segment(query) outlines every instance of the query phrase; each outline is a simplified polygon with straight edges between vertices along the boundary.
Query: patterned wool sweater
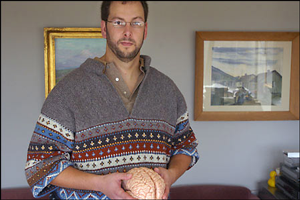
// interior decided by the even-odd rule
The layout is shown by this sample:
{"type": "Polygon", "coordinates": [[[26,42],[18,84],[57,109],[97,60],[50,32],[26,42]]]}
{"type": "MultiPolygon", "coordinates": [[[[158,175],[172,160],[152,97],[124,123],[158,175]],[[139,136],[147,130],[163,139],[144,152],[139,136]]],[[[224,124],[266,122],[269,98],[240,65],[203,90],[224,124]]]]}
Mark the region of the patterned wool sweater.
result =
{"type": "Polygon", "coordinates": [[[171,157],[178,154],[184,154],[193,157],[189,167],[193,166],[199,158],[196,147],[198,143],[190,126],[188,116],[186,104],[184,98],[172,80],[154,68],[149,66],[151,58],[144,55],[146,74],[140,86],[136,100],[131,113],[129,114],[116,90],[105,74],[103,74],[104,64],[93,59],[87,59],[81,66],[70,73],[53,88],[44,103],[29,145],[25,171],[27,180],[35,197],[40,197],[52,192],[56,197],[64,199],[97,199],[108,198],[101,192],[63,188],[52,185],[51,181],[65,169],[70,166],[89,173],[103,175],[115,172],[125,172],[134,167],[166,167],[171,157]]]}

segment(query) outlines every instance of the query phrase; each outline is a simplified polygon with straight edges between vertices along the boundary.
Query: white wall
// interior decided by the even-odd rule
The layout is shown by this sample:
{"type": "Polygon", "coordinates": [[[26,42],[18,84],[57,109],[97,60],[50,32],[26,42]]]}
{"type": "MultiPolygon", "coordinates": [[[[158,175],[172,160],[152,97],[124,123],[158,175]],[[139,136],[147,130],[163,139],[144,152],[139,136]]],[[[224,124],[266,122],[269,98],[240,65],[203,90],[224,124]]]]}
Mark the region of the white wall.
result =
{"type": "MultiPolygon", "coordinates": [[[[188,105],[191,118],[191,124],[200,142],[198,149],[201,157],[197,165],[189,171],[174,184],[185,184],[210,183],[242,185],[247,187],[254,191],[257,190],[257,182],[268,179],[269,172],[279,166],[282,156],[282,149],[299,149],[299,121],[261,121],[239,122],[193,122],[195,50],[195,31],[299,31],[299,1],[290,2],[286,1],[250,2],[223,2],[149,2],[149,31],[141,53],[152,56],[152,65],[171,77],[185,96],[188,105]]],[[[27,186],[24,173],[27,148],[38,116],[44,100],[44,70],[43,27],[98,27],[100,23],[100,8],[101,2],[88,1],[48,2],[1,2],[1,165],[1,188],[27,186]]]]}

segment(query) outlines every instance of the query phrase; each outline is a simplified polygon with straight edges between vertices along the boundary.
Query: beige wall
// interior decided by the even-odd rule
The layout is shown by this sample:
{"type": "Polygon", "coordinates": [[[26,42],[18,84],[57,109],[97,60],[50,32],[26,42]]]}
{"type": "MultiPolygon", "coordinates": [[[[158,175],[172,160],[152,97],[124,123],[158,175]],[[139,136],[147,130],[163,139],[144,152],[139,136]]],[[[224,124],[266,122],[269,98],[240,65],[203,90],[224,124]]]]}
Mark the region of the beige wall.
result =
{"type": "MultiPolygon", "coordinates": [[[[198,149],[201,157],[197,165],[180,178],[175,184],[212,183],[242,185],[248,187],[253,191],[257,190],[257,182],[268,179],[270,171],[277,167],[282,159],[281,149],[299,149],[299,121],[216,122],[193,122],[195,50],[195,31],[299,31],[299,2],[277,1],[259,2],[223,2],[181,2],[149,2],[149,33],[141,53],[152,56],[152,65],[171,77],[185,96],[191,119],[191,124],[200,142],[198,149]]],[[[100,2],[89,1],[47,2],[1,2],[1,188],[27,186],[24,171],[27,147],[44,99],[44,86],[43,27],[98,27],[100,23],[100,2]]]]}

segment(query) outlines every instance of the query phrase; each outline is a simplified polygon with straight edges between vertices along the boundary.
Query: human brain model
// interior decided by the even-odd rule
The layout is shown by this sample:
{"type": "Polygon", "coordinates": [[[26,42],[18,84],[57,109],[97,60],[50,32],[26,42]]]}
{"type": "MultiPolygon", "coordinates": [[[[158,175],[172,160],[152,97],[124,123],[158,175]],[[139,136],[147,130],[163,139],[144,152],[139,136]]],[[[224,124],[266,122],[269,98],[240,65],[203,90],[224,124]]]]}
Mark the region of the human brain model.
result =
{"type": "Polygon", "coordinates": [[[165,185],[164,181],[162,178],[158,173],[151,169],[145,167],[141,167],[137,168],[134,168],[126,172],[132,174],[132,178],[123,182],[123,188],[133,197],[139,199],[162,199],[163,193],[164,195],[165,185]]]}

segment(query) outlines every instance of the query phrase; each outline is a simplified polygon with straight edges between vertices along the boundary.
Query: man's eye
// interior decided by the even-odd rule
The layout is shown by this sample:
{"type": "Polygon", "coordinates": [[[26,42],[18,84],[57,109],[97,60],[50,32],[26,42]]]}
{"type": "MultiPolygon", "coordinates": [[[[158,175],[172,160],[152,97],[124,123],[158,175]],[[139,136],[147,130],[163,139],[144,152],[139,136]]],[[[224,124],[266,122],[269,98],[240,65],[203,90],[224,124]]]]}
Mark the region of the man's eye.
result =
{"type": "Polygon", "coordinates": [[[136,21],[131,23],[135,26],[141,26],[142,23],[138,21],[136,21]]]}
{"type": "Polygon", "coordinates": [[[114,21],[114,25],[122,25],[124,23],[121,21],[114,21]]]}

